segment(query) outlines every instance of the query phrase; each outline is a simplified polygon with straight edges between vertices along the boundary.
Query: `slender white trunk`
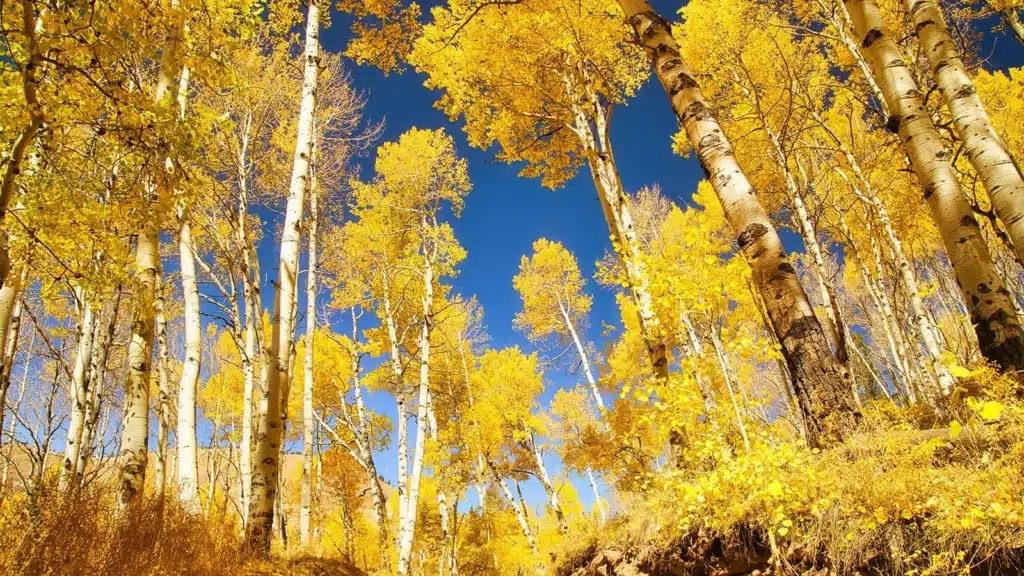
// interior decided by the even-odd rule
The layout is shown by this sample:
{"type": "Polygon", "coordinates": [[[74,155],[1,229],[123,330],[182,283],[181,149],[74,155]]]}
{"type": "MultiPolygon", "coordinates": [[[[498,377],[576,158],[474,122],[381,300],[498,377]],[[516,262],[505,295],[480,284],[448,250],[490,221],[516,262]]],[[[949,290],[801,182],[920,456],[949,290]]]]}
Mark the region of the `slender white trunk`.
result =
{"type": "Polygon", "coordinates": [[[255,454],[256,466],[252,481],[250,510],[247,528],[247,542],[250,552],[260,555],[269,553],[275,500],[277,495],[282,434],[283,428],[281,398],[286,382],[292,347],[293,323],[304,198],[308,184],[309,164],[311,155],[316,91],[319,68],[319,6],[317,0],[310,0],[308,6],[303,63],[304,76],[290,186],[281,243],[278,279],[275,295],[275,307],[268,357],[267,377],[263,393],[266,399],[266,412],[261,414],[255,454]]]}
{"type": "Polygon", "coordinates": [[[750,443],[742,412],[739,405],[734,388],[735,376],[730,361],[715,327],[710,330],[712,341],[720,367],[734,411],[737,427],[741,435],[746,450],[750,451],[750,443]]]}
{"type": "Polygon", "coordinates": [[[603,399],[598,388],[597,383],[592,371],[586,351],[570,318],[564,306],[560,304],[559,307],[568,330],[572,338],[578,353],[584,373],[598,408],[599,413],[603,414],[606,409],[603,399]]]}
{"type": "Polygon", "coordinates": [[[90,397],[88,402],[76,468],[77,482],[82,482],[88,460],[92,453],[93,449],[92,445],[97,429],[105,381],[107,361],[113,342],[122,295],[122,287],[118,286],[111,312],[104,330],[100,330],[93,347],[94,352],[89,372],[90,389],[90,397]]]}
{"type": "Polygon", "coordinates": [[[512,508],[515,514],[521,530],[530,548],[534,555],[539,557],[540,553],[531,527],[526,516],[523,503],[517,500],[511,491],[506,482],[498,473],[492,464],[489,461],[487,464],[491,471],[495,482],[500,488],[501,493],[512,508]]]}
{"type": "Polygon", "coordinates": [[[155,321],[157,346],[157,361],[156,366],[158,383],[157,416],[157,448],[154,475],[155,494],[159,499],[164,496],[167,478],[168,432],[171,425],[171,397],[168,378],[169,362],[166,315],[167,286],[164,282],[162,268],[157,277],[155,321]]]}
{"type": "MultiPolygon", "coordinates": [[[[160,224],[150,214],[141,224],[137,235],[132,310],[131,337],[128,348],[129,377],[125,387],[122,431],[118,461],[120,481],[119,500],[122,505],[127,505],[144,489],[148,448],[149,416],[149,392],[154,331],[156,277],[159,269],[159,240],[160,224]]],[[[177,28],[167,39],[161,57],[154,95],[154,107],[162,111],[164,101],[179,67],[179,38],[176,34],[182,30],[177,28]]],[[[178,4],[172,0],[172,7],[176,8],[178,4]]]]}
{"type": "Polygon", "coordinates": [[[196,417],[196,395],[201,366],[202,331],[199,304],[199,296],[195,265],[195,248],[192,236],[189,210],[179,206],[179,240],[178,244],[183,292],[185,330],[185,357],[178,392],[177,428],[176,432],[178,497],[186,510],[198,513],[200,505],[199,492],[196,417]]]}
{"type": "Polygon", "coordinates": [[[423,238],[423,279],[422,316],[420,342],[420,375],[418,393],[416,443],[411,474],[408,481],[408,491],[407,500],[404,507],[406,517],[400,518],[399,537],[398,575],[403,576],[409,573],[417,519],[419,489],[425,451],[428,420],[429,388],[430,336],[432,317],[433,285],[434,281],[430,250],[426,244],[426,223],[424,219],[421,223],[423,238]]]}
{"type": "Polygon", "coordinates": [[[530,446],[537,470],[537,475],[548,497],[549,503],[556,516],[559,525],[559,529],[562,534],[568,534],[568,525],[562,508],[559,500],[558,493],[555,489],[543,460],[541,452],[534,437],[531,433],[530,446]]]}
{"type": "MultiPolygon", "coordinates": [[[[0,447],[3,443],[2,434],[6,402],[14,359],[17,353],[24,299],[22,291],[27,278],[29,268],[26,264],[19,274],[0,288],[0,353],[2,357],[0,361],[0,447]]],[[[6,484],[0,484],[1,488],[6,484]]]]}
{"type": "Polygon", "coordinates": [[[60,477],[60,483],[62,490],[70,487],[74,481],[77,462],[81,447],[82,431],[85,423],[86,407],[89,401],[88,370],[92,356],[93,340],[95,332],[95,315],[92,305],[88,300],[88,296],[83,289],[76,289],[76,296],[82,309],[82,316],[77,327],[78,332],[71,386],[73,401],[71,412],[71,418],[67,435],[65,454],[60,477]]]}
{"type": "Polygon", "coordinates": [[[589,483],[595,499],[594,503],[599,513],[600,523],[602,525],[607,522],[607,518],[608,512],[603,499],[600,494],[593,470],[588,465],[586,472],[589,483]]]}
{"type": "Polygon", "coordinates": [[[308,264],[307,281],[306,342],[304,366],[303,413],[303,468],[300,501],[300,545],[308,546],[310,539],[310,516],[312,493],[313,439],[313,370],[316,302],[317,288],[317,230],[318,226],[317,183],[315,167],[316,155],[316,147],[314,146],[313,168],[311,172],[310,197],[310,212],[308,232],[308,264]]]}

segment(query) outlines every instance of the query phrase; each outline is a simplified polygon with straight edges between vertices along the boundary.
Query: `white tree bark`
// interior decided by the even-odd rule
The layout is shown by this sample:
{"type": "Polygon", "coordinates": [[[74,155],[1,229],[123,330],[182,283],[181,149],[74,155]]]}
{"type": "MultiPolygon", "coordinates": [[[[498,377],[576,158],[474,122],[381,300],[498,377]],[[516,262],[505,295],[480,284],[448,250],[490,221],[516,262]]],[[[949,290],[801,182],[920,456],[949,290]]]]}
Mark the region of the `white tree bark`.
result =
{"type": "Polygon", "coordinates": [[[313,394],[314,348],[317,283],[317,240],[318,218],[316,166],[316,147],[314,142],[313,153],[313,161],[311,165],[310,202],[310,213],[308,223],[308,266],[307,277],[306,344],[304,362],[303,417],[303,463],[300,500],[300,544],[305,547],[309,545],[311,517],[313,449],[313,394]]]}
{"type": "Polygon", "coordinates": [[[825,437],[841,433],[844,421],[856,419],[857,412],[850,388],[844,384],[824,333],[799,282],[775,228],[738,163],[729,142],[680,54],[668,23],[656,13],[646,0],[619,0],[619,4],[645,50],[659,79],[669,98],[672,108],[716,193],[741,248],[750,259],[755,286],[762,295],[772,327],[777,335],[790,372],[807,431],[808,444],[817,447],[825,437]],[[830,426],[825,423],[830,416],[838,416],[830,426]]]}
{"type": "Polygon", "coordinates": [[[980,231],[980,227],[962,193],[947,150],[924,105],[921,93],[898,47],[885,26],[875,0],[848,0],[847,4],[857,36],[862,39],[865,54],[892,112],[899,120],[899,133],[937,225],[977,334],[982,354],[1004,369],[1024,369],[1024,338],[1007,290],[999,277],[980,231]]]}
{"type": "Polygon", "coordinates": [[[166,465],[168,453],[168,435],[171,419],[171,397],[168,378],[169,364],[169,354],[167,336],[166,307],[166,286],[163,279],[162,269],[158,271],[155,306],[155,320],[157,348],[157,359],[156,364],[158,384],[157,417],[157,448],[155,468],[154,493],[159,498],[164,497],[167,477],[166,465]]]}
{"type": "Polygon", "coordinates": [[[543,460],[542,454],[537,444],[535,436],[531,433],[530,447],[537,469],[537,476],[541,483],[548,497],[549,503],[556,516],[559,526],[559,530],[563,535],[568,533],[568,526],[565,515],[560,503],[557,490],[555,488],[543,460]]]}
{"type": "Polygon", "coordinates": [[[178,392],[177,428],[176,433],[178,497],[184,508],[193,513],[198,513],[200,509],[196,419],[196,397],[201,365],[202,328],[199,306],[199,295],[195,264],[195,246],[191,231],[190,212],[187,207],[181,206],[178,211],[179,225],[178,243],[183,293],[185,330],[185,356],[178,392]]]}
{"type": "Polygon", "coordinates": [[[418,390],[417,423],[417,434],[411,473],[408,482],[408,495],[404,506],[405,516],[400,518],[399,538],[398,575],[403,576],[409,573],[417,520],[419,489],[426,443],[429,397],[430,336],[432,317],[433,288],[434,278],[431,260],[433,256],[427,246],[426,235],[427,224],[424,218],[420,225],[423,236],[423,271],[422,322],[420,340],[420,376],[418,390]]]}
{"type": "Polygon", "coordinates": [[[95,313],[86,293],[83,289],[77,288],[75,292],[82,311],[82,315],[77,327],[77,342],[73,367],[71,387],[73,399],[71,418],[67,435],[65,454],[60,477],[60,485],[63,490],[71,487],[74,481],[76,468],[82,437],[87,405],[89,401],[88,378],[88,370],[92,354],[93,338],[95,331],[95,313]]]}
{"type": "Polygon", "coordinates": [[[249,522],[247,526],[247,544],[251,552],[263,555],[269,553],[274,505],[277,494],[281,444],[284,423],[281,416],[281,391],[287,384],[288,369],[292,347],[293,324],[304,197],[308,186],[309,164],[312,151],[313,124],[319,67],[319,6],[317,0],[310,0],[308,7],[303,60],[304,77],[290,187],[282,236],[277,287],[275,293],[275,311],[273,319],[268,361],[274,365],[268,367],[266,383],[263,392],[266,398],[266,412],[261,415],[255,453],[256,467],[252,482],[249,522]]]}
{"type": "Polygon", "coordinates": [[[584,373],[600,414],[604,413],[606,409],[603,399],[598,388],[597,383],[592,371],[586,351],[569,316],[567,311],[564,306],[560,304],[560,310],[567,328],[570,333],[579,356],[584,373]]]}
{"type": "Polygon", "coordinates": [[[0,291],[0,355],[0,416],[0,447],[3,443],[2,434],[5,411],[1,409],[6,406],[6,402],[14,359],[17,353],[18,340],[20,332],[22,310],[24,305],[23,288],[27,278],[28,266],[24,266],[20,274],[4,284],[0,291]]]}
{"type": "Polygon", "coordinates": [[[1019,261],[1024,262],[1024,179],[1007,147],[994,128],[962,60],[957,52],[957,47],[945,23],[943,15],[936,0],[905,0],[907,8],[934,78],[950,112],[955,127],[964,144],[964,151],[988,191],[991,202],[1013,245],[1019,261]]]}
{"type": "MultiPolygon", "coordinates": [[[[150,216],[141,225],[136,238],[136,254],[132,312],[132,332],[128,350],[129,377],[125,388],[122,432],[118,460],[120,480],[119,499],[122,506],[130,503],[144,489],[148,448],[149,416],[149,390],[154,330],[156,276],[159,268],[159,240],[160,224],[150,216]]],[[[167,38],[161,58],[154,95],[154,105],[160,110],[179,67],[179,38],[174,32],[167,38]]]]}

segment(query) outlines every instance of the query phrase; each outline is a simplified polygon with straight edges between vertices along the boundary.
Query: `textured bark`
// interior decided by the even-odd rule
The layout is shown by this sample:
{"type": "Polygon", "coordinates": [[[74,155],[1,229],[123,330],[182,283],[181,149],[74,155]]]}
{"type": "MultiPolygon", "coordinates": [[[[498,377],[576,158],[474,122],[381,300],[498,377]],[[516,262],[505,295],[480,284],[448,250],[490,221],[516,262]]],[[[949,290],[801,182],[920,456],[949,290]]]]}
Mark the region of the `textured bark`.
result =
{"type": "Polygon", "coordinates": [[[179,207],[178,217],[179,221],[178,242],[184,306],[185,357],[178,389],[177,428],[176,433],[178,498],[186,510],[197,514],[200,508],[198,477],[196,398],[199,377],[201,369],[202,341],[202,330],[199,305],[199,296],[195,258],[195,247],[192,235],[189,210],[185,207],[179,207]]]}
{"type": "MultiPolygon", "coordinates": [[[[125,387],[123,417],[120,450],[118,457],[119,475],[119,500],[122,505],[127,505],[144,489],[148,446],[149,418],[149,389],[154,331],[156,278],[159,267],[159,240],[160,224],[154,220],[152,209],[148,219],[142,223],[137,235],[132,312],[131,336],[128,348],[129,377],[125,387]]],[[[179,38],[173,33],[167,38],[161,57],[153,101],[157,111],[163,110],[164,102],[179,66],[179,38]]]]}
{"type": "Polygon", "coordinates": [[[1013,35],[1019,43],[1024,44],[1024,22],[1021,20],[1017,6],[1009,6],[998,11],[1000,18],[1004,25],[1013,35]]]}
{"type": "Polygon", "coordinates": [[[168,378],[169,364],[169,354],[167,338],[166,307],[166,287],[161,269],[158,273],[156,290],[155,313],[156,344],[158,348],[156,365],[158,382],[157,419],[157,446],[154,487],[155,495],[160,498],[164,496],[167,477],[166,463],[168,452],[168,432],[171,425],[171,397],[168,378]]]}
{"type": "Polygon", "coordinates": [[[310,213],[308,223],[308,252],[306,329],[306,343],[304,363],[303,414],[303,461],[300,500],[300,545],[308,546],[310,538],[312,487],[313,445],[313,428],[314,422],[313,411],[314,341],[316,324],[317,264],[317,231],[318,225],[317,184],[315,168],[316,154],[316,145],[313,147],[313,167],[311,171],[310,196],[310,213]]]}
{"type": "Polygon", "coordinates": [[[1007,291],[997,273],[977,222],[956,178],[951,158],[924,105],[921,93],[894,40],[885,26],[875,0],[846,0],[857,36],[862,39],[865,54],[894,116],[899,118],[899,134],[940,233],[977,335],[982,354],[1006,370],[1024,369],[1024,338],[1007,291]]]}
{"type": "Polygon", "coordinates": [[[817,0],[819,6],[833,29],[856,63],[860,71],[886,120],[890,117],[887,103],[878,84],[875,79],[867,62],[857,43],[851,36],[850,31],[852,27],[849,14],[841,0],[817,0]]]}
{"type": "Polygon", "coordinates": [[[76,295],[83,314],[77,326],[77,342],[72,371],[71,388],[73,392],[73,404],[71,408],[71,417],[67,435],[65,451],[60,478],[60,485],[63,490],[71,487],[74,481],[76,466],[80,449],[87,406],[90,394],[88,387],[88,370],[91,361],[96,320],[94,310],[84,290],[76,289],[76,295]]]}
{"type": "Polygon", "coordinates": [[[282,390],[287,384],[288,369],[292,348],[294,296],[296,291],[302,216],[309,173],[309,165],[312,149],[313,118],[319,67],[319,8],[317,0],[310,0],[308,6],[303,63],[304,76],[290,186],[281,243],[278,280],[275,292],[275,304],[268,358],[264,365],[268,364],[263,393],[266,399],[266,412],[260,415],[255,454],[256,466],[251,485],[251,499],[247,532],[247,544],[250,554],[268,555],[270,547],[274,505],[277,496],[281,442],[283,428],[281,398],[282,390]]]}
{"type": "Polygon", "coordinates": [[[118,460],[120,471],[120,502],[125,505],[132,501],[143,489],[145,481],[149,426],[149,391],[154,330],[154,300],[159,263],[158,244],[158,232],[155,225],[150,224],[141,231],[137,238],[131,329],[131,337],[128,347],[128,363],[129,373],[124,395],[124,410],[120,449],[118,460]]]}
{"type": "Polygon", "coordinates": [[[991,202],[1015,249],[1018,260],[1024,263],[1024,177],[1018,169],[1007,147],[995,130],[962,60],[957,51],[957,47],[945,23],[942,13],[936,0],[906,0],[906,5],[934,79],[952,116],[953,123],[964,145],[964,151],[988,192],[991,202]]]}
{"type": "Polygon", "coordinates": [[[801,286],[776,231],[749,182],[737,163],[730,144],[707,104],[696,81],[681,58],[667,22],[654,11],[646,0],[619,0],[620,5],[646,52],[668,96],[673,109],[722,205],[724,213],[737,236],[738,244],[750,261],[755,285],[763,297],[772,327],[778,336],[804,418],[809,445],[816,446],[828,436],[839,434],[844,426],[858,415],[849,387],[843,384],[838,366],[830,351],[826,337],[801,286]]]}
{"type": "MultiPolygon", "coordinates": [[[[24,266],[19,274],[15,276],[0,289],[0,355],[0,411],[0,447],[3,443],[2,435],[6,401],[9,388],[14,359],[17,353],[22,311],[24,304],[23,287],[27,279],[28,266],[24,266]]],[[[0,484],[1,490],[5,484],[0,484]]]]}
{"type": "Polygon", "coordinates": [[[38,24],[35,12],[35,2],[31,0],[22,0],[22,34],[25,38],[28,53],[26,62],[20,67],[23,94],[30,121],[18,132],[11,146],[0,182],[0,286],[5,286],[9,279],[11,268],[9,252],[9,233],[5,223],[8,207],[12,198],[17,178],[21,172],[22,164],[28,149],[37,135],[43,123],[44,117],[43,109],[37,97],[39,81],[38,75],[42,64],[42,56],[38,42],[37,33],[38,24]]]}

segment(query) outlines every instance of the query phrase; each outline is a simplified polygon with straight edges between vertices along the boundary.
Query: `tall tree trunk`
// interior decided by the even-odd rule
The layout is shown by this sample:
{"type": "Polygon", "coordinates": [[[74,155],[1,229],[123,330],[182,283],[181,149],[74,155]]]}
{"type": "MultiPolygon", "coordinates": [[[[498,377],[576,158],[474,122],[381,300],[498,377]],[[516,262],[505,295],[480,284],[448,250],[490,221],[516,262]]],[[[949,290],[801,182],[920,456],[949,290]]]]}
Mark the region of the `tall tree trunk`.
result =
{"type": "Polygon", "coordinates": [[[961,190],[947,150],[924,105],[921,93],[894,40],[886,29],[875,0],[846,0],[857,36],[861,38],[866,57],[895,117],[899,118],[899,133],[937,225],[975,328],[982,354],[1006,370],[1024,368],[1024,337],[1006,289],[998,275],[973,213],[961,190]]]}
{"type": "Polygon", "coordinates": [[[316,323],[315,319],[317,287],[316,281],[317,265],[317,238],[318,218],[316,166],[316,147],[314,143],[313,151],[314,155],[311,171],[310,198],[310,210],[308,232],[308,265],[307,280],[306,341],[304,364],[303,415],[303,461],[300,510],[300,543],[303,547],[308,546],[310,539],[310,514],[312,493],[313,433],[314,420],[313,415],[313,354],[316,323]]]}
{"type": "Polygon", "coordinates": [[[256,338],[262,327],[261,306],[256,304],[259,294],[259,276],[250,264],[250,249],[247,226],[248,206],[248,171],[247,166],[249,134],[252,120],[250,112],[246,118],[239,158],[239,171],[238,175],[239,193],[237,224],[237,248],[241,255],[243,287],[243,312],[245,319],[245,340],[242,358],[243,384],[243,402],[242,431],[240,445],[240,502],[243,531],[247,525],[251,495],[253,431],[253,407],[255,378],[255,366],[257,355],[262,349],[256,338]]]}
{"type": "MultiPolygon", "coordinates": [[[[119,498],[121,505],[129,504],[144,489],[148,448],[149,416],[149,391],[154,330],[156,277],[159,269],[159,241],[160,223],[155,220],[155,211],[152,206],[137,234],[132,311],[131,337],[128,348],[129,377],[125,387],[122,432],[118,460],[120,481],[119,498]]],[[[183,29],[175,29],[166,40],[160,62],[153,102],[157,111],[163,111],[165,98],[180,66],[179,58],[180,38],[176,35],[183,29]]]]}
{"type": "Polygon", "coordinates": [[[423,236],[423,245],[422,250],[424,259],[422,309],[422,322],[419,346],[420,350],[420,374],[418,392],[416,442],[411,473],[408,482],[408,495],[404,506],[405,516],[400,519],[399,538],[398,575],[403,576],[409,573],[417,520],[419,489],[425,452],[429,399],[430,334],[432,319],[433,287],[434,280],[431,259],[433,257],[427,245],[426,234],[426,225],[425,216],[421,224],[421,232],[423,236]]]}
{"type": "Polygon", "coordinates": [[[736,424],[739,431],[746,450],[750,451],[750,442],[743,416],[736,395],[734,388],[736,378],[730,361],[719,336],[718,331],[714,325],[710,330],[711,338],[727,389],[733,407],[736,420],[736,424]]]}
{"type": "Polygon", "coordinates": [[[607,512],[604,501],[600,494],[593,471],[590,467],[587,467],[586,472],[591,489],[594,495],[595,500],[594,503],[599,512],[600,524],[603,525],[607,520],[607,512]]]}
{"type": "Polygon", "coordinates": [[[247,544],[250,552],[261,556],[269,553],[274,503],[277,493],[280,454],[284,422],[281,417],[281,391],[287,384],[288,367],[292,347],[294,296],[296,289],[304,196],[308,185],[309,165],[312,149],[313,118],[319,67],[319,15],[318,0],[310,0],[308,7],[303,60],[304,76],[292,173],[281,244],[279,268],[279,281],[275,291],[275,307],[268,361],[274,364],[267,369],[267,378],[263,393],[267,398],[267,409],[260,419],[255,455],[257,464],[252,483],[249,523],[247,527],[247,544]]]}
{"type": "Polygon", "coordinates": [[[78,455],[81,448],[82,432],[85,420],[86,406],[89,402],[88,371],[92,355],[93,339],[95,332],[95,313],[92,305],[88,300],[89,295],[82,288],[76,288],[75,293],[83,314],[77,325],[77,341],[73,366],[71,387],[73,392],[73,401],[64,457],[60,478],[61,489],[67,489],[73,485],[78,455]]]}
{"type": "Polygon", "coordinates": [[[586,351],[569,316],[567,311],[564,306],[560,304],[559,306],[563,319],[576,347],[586,379],[595,400],[599,413],[603,414],[606,409],[603,399],[598,388],[597,383],[592,371],[586,351]]]}
{"type": "Polygon", "coordinates": [[[119,284],[116,290],[116,294],[106,326],[95,339],[93,348],[94,352],[89,372],[90,384],[89,388],[90,394],[76,468],[77,482],[81,483],[84,475],[88,460],[93,451],[92,444],[96,435],[105,381],[107,362],[113,342],[122,295],[122,288],[119,284]]]}
{"type": "Polygon", "coordinates": [[[196,397],[201,365],[202,330],[199,306],[199,295],[195,264],[195,246],[191,231],[190,210],[185,206],[179,206],[178,212],[179,226],[178,243],[183,293],[185,330],[185,356],[178,392],[177,429],[176,433],[178,497],[184,508],[198,514],[200,506],[199,492],[196,417],[196,397]]]}
{"type": "Polygon", "coordinates": [[[886,120],[889,118],[889,108],[881,90],[872,73],[871,69],[860,48],[850,35],[852,24],[848,13],[840,0],[816,0],[819,6],[835,32],[856,63],[870,91],[886,120]]]}
{"type": "Polygon", "coordinates": [[[628,22],[632,25],[670,99],[672,107],[721,203],[726,217],[735,232],[740,247],[750,260],[755,284],[762,295],[772,324],[791,374],[807,430],[808,444],[817,446],[828,436],[840,433],[844,426],[858,415],[849,387],[843,384],[838,366],[832,355],[825,335],[802,288],[774,227],[739,165],[721,127],[706,103],[698,85],[681,58],[667,22],[653,10],[647,0],[619,0],[628,22]],[[832,417],[836,422],[826,423],[832,417]]]}
{"type": "Polygon", "coordinates": [[[377,471],[373,455],[368,418],[362,394],[360,357],[358,349],[359,345],[358,319],[354,306],[350,311],[352,323],[351,341],[353,346],[351,357],[351,369],[353,376],[352,386],[356,403],[358,423],[359,446],[363,451],[361,455],[364,463],[370,489],[378,535],[378,545],[380,552],[380,567],[388,573],[391,569],[391,559],[387,548],[388,534],[388,525],[387,498],[383,490],[377,471]]]}
{"type": "Polygon", "coordinates": [[[1016,5],[1010,4],[1003,8],[993,8],[999,15],[1005,29],[1013,35],[1019,43],[1024,44],[1024,23],[1021,19],[1016,5]]]}
{"type": "Polygon", "coordinates": [[[155,468],[154,493],[159,498],[164,498],[167,476],[168,434],[171,424],[171,397],[168,378],[169,364],[169,357],[166,316],[167,286],[164,282],[162,268],[158,271],[156,292],[155,311],[156,340],[158,349],[156,366],[158,383],[157,418],[157,447],[155,468]]]}
{"type": "Polygon", "coordinates": [[[22,32],[28,52],[27,60],[21,67],[21,84],[27,110],[29,114],[29,122],[20,131],[10,147],[0,184],[0,286],[5,286],[10,280],[11,265],[9,251],[9,233],[5,222],[8,208],[13,195],[17,178],[22,171],[22,164],[28,149],[34,140],[44,121],[44,111],[37,97],[37,92],[40,81],[38,77],[43,61],[37,35],[39,23],[35,13],[35,2],[31,0],[22,0],[22,32]]]}
{"type": "Polygon", "coordinates": [[[964,144],[964,151],[987,190],[993,207],[1004,226],[1020,262],[1024,262],[1024,178],[1005,144],[994,128],[962,60],[957,52],[957,46],[950,34],[936,0],[906,0],[906,5],[932,74],[951,114],[954,125],[964,144]]]}
{"type": "Polygon", "coordinates": [[[131,337],[128,347],[129,374],[124,396],[124,413],[119,457],[120,477],[120,502],[125,505],[132,501],[143,489],[145,480],[149,425],[149,391],[154,330],[154,300],[159,263],[159,248],[158,231],[154,223],[148,223],[137,237],[135,274],[132,307],[131,337]]]}

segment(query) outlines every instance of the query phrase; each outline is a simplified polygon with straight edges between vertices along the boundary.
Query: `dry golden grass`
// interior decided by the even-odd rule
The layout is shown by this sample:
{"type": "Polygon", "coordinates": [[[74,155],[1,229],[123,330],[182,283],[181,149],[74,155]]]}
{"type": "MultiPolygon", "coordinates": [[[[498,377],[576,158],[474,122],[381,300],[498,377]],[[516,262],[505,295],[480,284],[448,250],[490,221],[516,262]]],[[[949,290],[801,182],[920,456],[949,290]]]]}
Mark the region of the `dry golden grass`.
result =
{"type": "Polygon", "coordinates": [[[0,575],[67,576],[221,575],[268,576],[277,574],[359,576],[359,571],[335,559],[299,556],[248,562],[243,554],[238,523],[187,514],[174,499],[159,500],[146,497],[124,510],[118,506],[112,485],[102,484],[86,487],[74,493],[62,494],[53,483],[47,483],[33,492],[7,492],[0,503],[0,575]]]}

